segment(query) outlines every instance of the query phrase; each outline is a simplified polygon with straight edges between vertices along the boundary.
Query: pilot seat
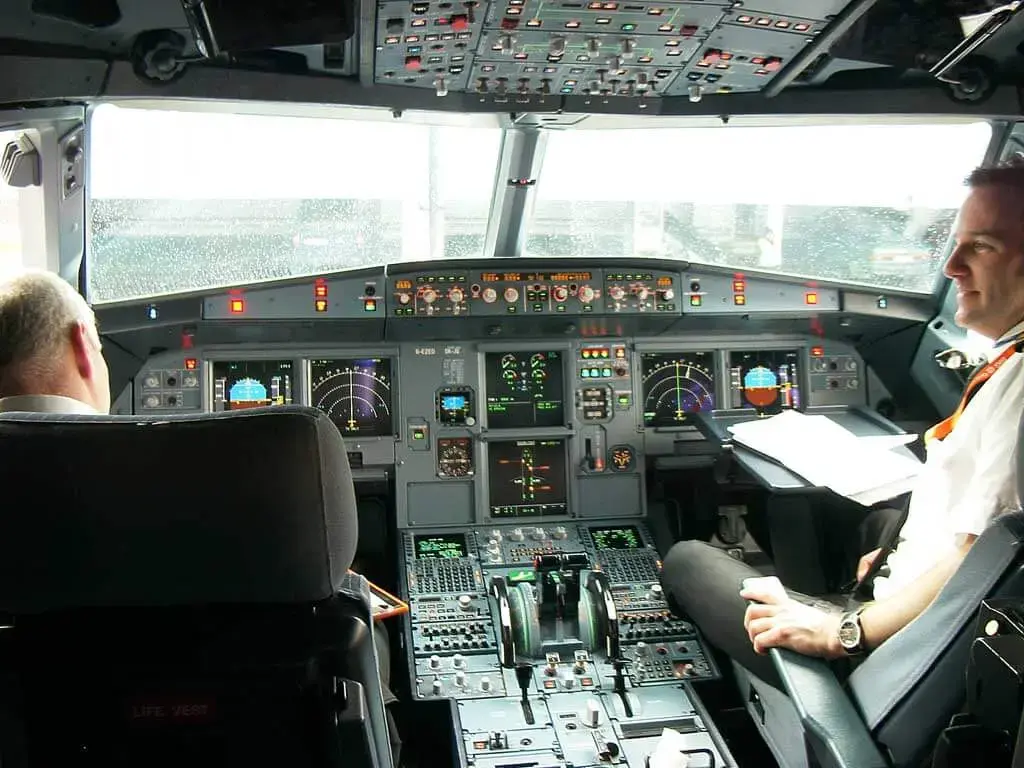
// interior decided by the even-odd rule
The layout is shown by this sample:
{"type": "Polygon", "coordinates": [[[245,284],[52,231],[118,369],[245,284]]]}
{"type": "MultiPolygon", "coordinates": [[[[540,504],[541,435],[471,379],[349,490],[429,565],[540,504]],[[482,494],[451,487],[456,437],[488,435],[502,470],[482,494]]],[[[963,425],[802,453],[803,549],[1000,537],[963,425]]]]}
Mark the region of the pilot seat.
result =
{"type": "Polygon", "coordinates": [[[296,405],[216,414],[154,418],[28,414],[0,414],[0,483],[5,491],[0,523],[0,763],[4,766],[181,766],[186,765],[393,766],[365,583],[348,572],[358,542],[355,494],[342,436],[321,411],[296,405]]]}

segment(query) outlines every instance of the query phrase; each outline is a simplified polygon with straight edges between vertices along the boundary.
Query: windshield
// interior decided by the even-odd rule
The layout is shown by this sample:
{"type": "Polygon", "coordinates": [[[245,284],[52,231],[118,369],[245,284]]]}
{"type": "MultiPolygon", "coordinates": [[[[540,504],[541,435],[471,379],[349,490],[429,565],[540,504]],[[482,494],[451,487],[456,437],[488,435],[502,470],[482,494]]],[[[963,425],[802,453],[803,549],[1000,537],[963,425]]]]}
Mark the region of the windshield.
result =
{"type": "MultiPolygon", "coordinates": [[[[345,110],[345,117],[304,117],[130,108],[107,104],[93,110],[90,126],[89,231],[88,246],[90,299],[98,303],[405,261],[493,256],[487,236],[506,179],[497,178],[503,135],[498,127],[411,124],[379,110],[345,110]]],[[[961,180],[982,158],[992,132],[989,124],[976,123],[686,128],[661,128],[554,131],[549,136],[536,187],[537,198],[525,226],[527,255],[557,257],[661,257],[928,293],[932,290],[955,211],[966,191],[961,180]]]]}
{"type": "Polygon", "coordinates": [[[136,109],[103,104],[93,112],[90,128],[89,299],[96,303],[395,262],[482,256],[501,138],[501,130],[412,124],[393,119],[389,112],[364,110],[365,119],[310,118],[136,109]]]}
{"type": "Polygon", "coordinates": [[[673,258],[729,267],[759,269],[788,275],[931,293],[954,216],[967,191],[962,180],[982,160],[992,134],[989,123],[808,125],[559,132],[549,138],[526,248],[534,256],[625,255],[673,258]]]}

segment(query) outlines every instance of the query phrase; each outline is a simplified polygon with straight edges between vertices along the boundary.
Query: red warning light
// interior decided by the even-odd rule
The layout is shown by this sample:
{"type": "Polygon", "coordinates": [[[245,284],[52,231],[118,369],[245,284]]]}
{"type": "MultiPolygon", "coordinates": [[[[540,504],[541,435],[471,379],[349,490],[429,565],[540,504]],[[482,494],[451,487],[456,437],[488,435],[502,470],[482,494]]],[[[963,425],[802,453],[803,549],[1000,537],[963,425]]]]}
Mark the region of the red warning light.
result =
{"type": "Polygon", "coordinates": [[[733,280],[733,293],[745,293],[745,281],[741,280],[733,280]]]}
{"type": "Polygon", "coordinates": [[[196,370],[198,362],[196,358],[186,358],[184,362],[186,370],[193,371],[191,370],[196,370]]]}
{"type": "Polygon", "coordinates": [[[230,312],[234,314],[240,314],[244,312],[245,304],[244,300],[240,298],[231,298],[229,305],[230,312]]]}
{"type": "Polygon", "coordinates": [[[328,295],[328,288],[325,282],[317,282],[314,287],[314,296],[317,298],[326,298],[328,295]]]}
{"type": "Polygon", "coordinates": [[[817,293],[811,292],[805,293],[805,300],[806,304],[811,305],[818,305],[818,297],[817,293]]]}
{"type": "Polygon", "coordinates": [[[328,304],[327,300],[323,299],[315,299],[315,311],[320,312],[326,312],[327,310],[328,304]]]}
{"type": "Polygon", "coordinates": [[[812,357],[820,357],[824,356],[824,351],[823,347],[819,346],[815,346],[810,348],[810,353],[812,357]]]}

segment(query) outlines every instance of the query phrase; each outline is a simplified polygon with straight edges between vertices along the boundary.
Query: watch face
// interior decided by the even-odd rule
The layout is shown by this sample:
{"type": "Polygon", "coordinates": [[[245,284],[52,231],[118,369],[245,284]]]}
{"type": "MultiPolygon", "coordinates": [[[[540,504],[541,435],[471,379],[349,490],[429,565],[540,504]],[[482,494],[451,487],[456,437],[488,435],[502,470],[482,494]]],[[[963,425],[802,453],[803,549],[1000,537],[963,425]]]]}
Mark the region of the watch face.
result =
{"type": "Polygon", "coordinates": [[[854,648],[860,643],[860,628],[855,620],[845,620],[840,625],[838,634],[840,644],[846,649],[854,648]]]}

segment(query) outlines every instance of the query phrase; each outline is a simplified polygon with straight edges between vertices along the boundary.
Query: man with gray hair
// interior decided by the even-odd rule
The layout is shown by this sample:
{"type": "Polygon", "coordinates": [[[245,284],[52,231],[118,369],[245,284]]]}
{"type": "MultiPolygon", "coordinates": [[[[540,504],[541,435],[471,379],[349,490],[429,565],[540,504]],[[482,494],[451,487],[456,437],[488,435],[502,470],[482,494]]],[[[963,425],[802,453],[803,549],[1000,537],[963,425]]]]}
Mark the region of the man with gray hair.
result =
{"type": "Polygon", "coordinates": [[[40,271],[25,271],[0,281],[0,412],[13,411],[66,413],[108,413],[110,406],[109,376],[94,315],[84,298],[56,274],[40,271]]]}

